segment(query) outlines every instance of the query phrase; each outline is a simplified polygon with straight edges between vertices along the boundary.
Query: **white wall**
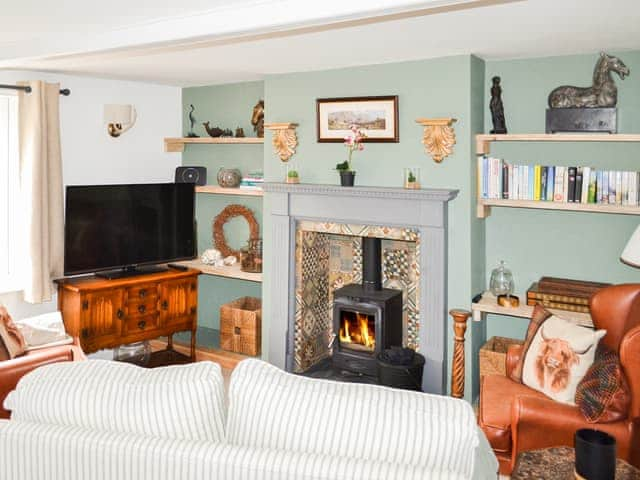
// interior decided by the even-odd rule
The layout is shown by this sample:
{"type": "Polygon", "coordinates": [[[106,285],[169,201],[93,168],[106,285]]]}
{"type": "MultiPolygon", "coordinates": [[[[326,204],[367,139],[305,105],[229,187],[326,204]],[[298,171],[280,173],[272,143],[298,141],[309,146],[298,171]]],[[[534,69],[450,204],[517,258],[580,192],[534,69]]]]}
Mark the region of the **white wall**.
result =
{"type": "MultiPolygon", "coordinates": [[[[61,139],[64,183],[68,185],[91,184],[167,182],[173,180],[175,167],[181,164],[181,154],[163,152],[163,137],[181,137],[181,88],[143,83],[34,72],[0,71],[0,84],[13,84],[20,80],[43,80],[60,83],[61,88],[70,88],[71,96],[60,98],[61,139]],[[109,137],[103,121],[103,104],[134,104],[137,111],[137,121],[134,127],[116,139],[109,137]]],[[[18,319],[56,309],[56,301],[40,305],[31,305],[23,302],[21,292],[0,294],[0,303],[5,305],[14,318],[18,319]]]]}

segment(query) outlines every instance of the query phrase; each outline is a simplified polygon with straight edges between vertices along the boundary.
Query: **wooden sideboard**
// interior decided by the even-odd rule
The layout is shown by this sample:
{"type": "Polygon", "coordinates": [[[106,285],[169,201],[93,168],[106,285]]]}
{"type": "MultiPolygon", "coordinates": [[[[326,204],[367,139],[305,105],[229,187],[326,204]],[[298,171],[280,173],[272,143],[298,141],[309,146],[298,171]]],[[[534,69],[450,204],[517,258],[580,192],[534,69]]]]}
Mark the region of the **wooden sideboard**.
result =
{"type": "Polygon", "coordinates": [[[86,353],[164,336],[168,337],[168,349],[172,349],[172,334],[181,331],[191,331],[191,359],[195,361],[195,344],[197,324],[198,281],[199,270],[189,269],[185,271],[168,269],[168,271],[116,279],[104,279],[93,276],[58,281],[58,307],[63,316],[65,327],[68,333],[79,338],[83,349],[86,353]]]}

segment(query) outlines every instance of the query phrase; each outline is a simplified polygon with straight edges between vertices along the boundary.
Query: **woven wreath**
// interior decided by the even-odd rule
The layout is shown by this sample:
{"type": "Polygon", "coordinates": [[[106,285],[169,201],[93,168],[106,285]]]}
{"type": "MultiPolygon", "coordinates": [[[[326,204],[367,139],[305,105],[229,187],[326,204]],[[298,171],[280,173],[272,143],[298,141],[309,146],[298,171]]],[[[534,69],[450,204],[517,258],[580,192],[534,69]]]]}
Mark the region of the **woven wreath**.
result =
{"type": "Polygon", "coordinates": [[[232,204],[223,209],[221,213],[215,217],[213,224],[213,240],[215,248],[221,252],[223,257],[234,256],[240,261],[240,251],[230,248],[227,243],[224,233],[224,224],[231,219],[235,217],[241,216],[245,218],[249,226],[250,232],[249,238],[259,238],[259,226],[252,211],[248,208],[242,205],[236,204],[232,204]]]}

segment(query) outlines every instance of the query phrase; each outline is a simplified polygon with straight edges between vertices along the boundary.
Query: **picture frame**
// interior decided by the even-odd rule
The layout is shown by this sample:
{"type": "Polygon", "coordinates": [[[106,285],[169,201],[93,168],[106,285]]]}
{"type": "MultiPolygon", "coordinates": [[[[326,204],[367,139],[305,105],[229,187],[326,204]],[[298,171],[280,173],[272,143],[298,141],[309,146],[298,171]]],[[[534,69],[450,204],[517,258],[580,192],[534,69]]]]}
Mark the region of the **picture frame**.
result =
{"type": "Polygon", "coordinates": [[[316,98],[317,122],[317,142],[322,143],[343,143],[345,137],[351,133],[350,126],[355,125],[359,128],[363,129],[367,136],[363,141],[369,143],[399,143],[398,95],[391,96],[375,96],[328,98],[316,98]]]}

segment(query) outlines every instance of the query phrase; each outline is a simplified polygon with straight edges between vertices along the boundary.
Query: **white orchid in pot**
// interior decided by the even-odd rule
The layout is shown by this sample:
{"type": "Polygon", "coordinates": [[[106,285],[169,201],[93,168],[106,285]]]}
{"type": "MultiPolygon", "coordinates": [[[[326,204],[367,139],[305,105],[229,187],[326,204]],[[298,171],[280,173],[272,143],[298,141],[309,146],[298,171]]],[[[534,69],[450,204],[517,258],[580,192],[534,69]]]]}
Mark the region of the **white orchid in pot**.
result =
{"type": "Polygon", "coordinates": [[[354,186],[355,172],[352,168],[352,156],[355,151],[360,151],[364,150],[364,145],[362,142],[367,136],[364,130],[360,129],[355,125],[350,126],[350,134],[344,138],[344,144],[347,148],[348,152],[348,159],[336,165],[336,170],[340,172],[341,184],[343,186],[354,186]]]}

